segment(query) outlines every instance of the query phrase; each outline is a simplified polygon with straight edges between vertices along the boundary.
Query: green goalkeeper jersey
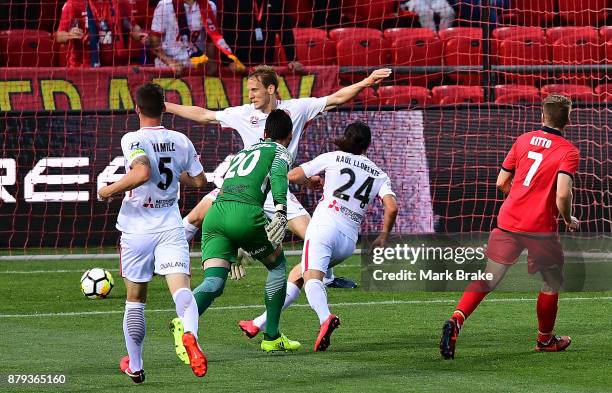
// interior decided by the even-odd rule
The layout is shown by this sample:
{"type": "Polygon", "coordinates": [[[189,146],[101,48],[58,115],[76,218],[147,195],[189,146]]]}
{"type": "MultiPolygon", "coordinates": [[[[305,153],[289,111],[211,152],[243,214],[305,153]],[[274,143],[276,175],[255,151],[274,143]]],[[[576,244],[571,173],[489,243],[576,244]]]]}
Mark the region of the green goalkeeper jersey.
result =
{"type": "Polygon", "coordinates": [[[267,193],[271,191],[275,205],[280,204],[287,205],[288,180],[287,174],[293,160],[287,149],[283,145],[267,140],[251,146],[242,150],[232,159],[228,170],[225,175],[221,191],[216,200],[217,202],[230,201],[235,201],[262,207],[266,199],[267,193]]]}

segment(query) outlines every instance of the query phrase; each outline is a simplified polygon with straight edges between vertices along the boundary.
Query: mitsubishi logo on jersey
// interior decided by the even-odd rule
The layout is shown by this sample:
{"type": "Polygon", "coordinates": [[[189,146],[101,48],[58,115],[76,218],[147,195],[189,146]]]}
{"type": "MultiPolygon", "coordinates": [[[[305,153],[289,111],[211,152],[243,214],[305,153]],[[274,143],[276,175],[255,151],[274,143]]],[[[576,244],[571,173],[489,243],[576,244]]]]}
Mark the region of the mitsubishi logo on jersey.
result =
{"type": "Polygon", "coordinates": [[[337,211],[340,211],[340,209],[338,205],[337,204],[337,200],[334,199],[330,205],[329,204],[328,208],[334,208],[336,212],[337,211]]]}
{"type": "Polygon", "coordinates": [[[153,205],[151,197],[149,197],[147,202],[145,202],[142,206],[145,208],[154,208],[154,205],[153,205]]]}

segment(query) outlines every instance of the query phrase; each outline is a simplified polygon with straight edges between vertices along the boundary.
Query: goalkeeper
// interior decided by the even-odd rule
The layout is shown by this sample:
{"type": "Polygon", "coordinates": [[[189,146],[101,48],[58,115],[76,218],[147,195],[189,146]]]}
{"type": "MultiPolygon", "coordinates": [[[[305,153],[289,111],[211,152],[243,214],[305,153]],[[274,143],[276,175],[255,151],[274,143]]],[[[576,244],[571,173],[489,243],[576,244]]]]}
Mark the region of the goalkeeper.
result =
{"type": "MultiPolygon", "coordinates": [[[[300,343],[289,339],[279,331],[279,320],[286,293],[286,259],[281,247],[287,225],[286,210],[287,202],[288,180],[287,175],[292,159],[286,148],[292,139],[292,120],[285,111],[278,109],[272,111],[266,120],[264,131],[264,141],[255,144],[239,152],[232,160],[223,182],[219,195],[206,216],[203,226],[202,245],[202,257],[204,272],[204,280],[194,291],[200,315],[204,313],[216,298],[222,294],[230,269],[230,264],[235,263],[238,248],[242,248],[264,264],[269,271],[264,292],[264,297],[268,320],[261,349],[267,352],[296,350],[300,348],[300,343]],[[268,192],[272,193],[276,211],[270,223],[266,217],[263,207],[268,192]]],[[[180,332],[175,328],[175,345],[179,343],[180,332]]]]}

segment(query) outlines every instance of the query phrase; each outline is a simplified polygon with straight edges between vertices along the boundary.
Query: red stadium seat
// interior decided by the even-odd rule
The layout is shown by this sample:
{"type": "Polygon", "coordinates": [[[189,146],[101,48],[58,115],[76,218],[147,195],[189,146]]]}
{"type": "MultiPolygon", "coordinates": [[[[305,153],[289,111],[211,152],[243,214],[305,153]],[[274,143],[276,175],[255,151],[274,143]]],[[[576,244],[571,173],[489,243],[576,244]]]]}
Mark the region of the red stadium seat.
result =
{"type": "MultiPolygon", "coordinates": [[[[512,37],[500,42],[498,64],[510,66],[514,65],[544,65],[549,64],[549,58],[548,47],[544,36],[537,37],[529,36],[522,36],[518,37],[512,37]]],[[[506,82],[511,82],[525,84],[533,84],[537,81],[541,81],[547,78],[547,73],[503,73],[506,82]]]]}
{"type": "Polygon", "coordinates": [[[482,29],[478,28],[468,27],[456,27],[452,28],[446,29],[438,31],[439,38],[445,42],[452,38],[475,38],[482,39],[483,34],[482,29]]]}
{"type": "Polygon", "coordinates": [[[414,86],[383,86],[378,89],[378,95],[382,105],[401,105],[424,106],[428,104],[431,98],[431,95],[428,89],[424,87],[414,86]]]}
{"type": "Polygon", "coordinates": [[[595,89],[595,94],[598,98],[601,101],[608,102],[612,102],[612,84],[599,84],[595,89]]]}
{"type": "Polygon", "coordinates": [[[523,104],[540,103],[541,101],[540,95],[536,92],[537,93],[518,92],[520,93],[509,94],[496,97],[495,103],[500,104],[523,104]]]}
{"type": "Polygon", "coordinates": [[[384,38],[388,40],[392,44],[396,39],[406,37],[428,37],[435,38],[437,34],[431,30],[427,28],[392,28],[384,30],[383,34],[384,38]]]}
{"type": "Polygon", "coordinates": [[[531,0],[527,1],[519,0],[512,0],[510,9],[511,8],[516,16],[515,20],[517,24],[525,26],[550,26],[555,16],[555,11],[557,7],[557,0],[531,0]]]}
{"type": "Polygon", "coordinates": [[[366,38],[383,38],[383,33],[379,30],[368,28],[352,27],[347,28],[342,28],[334,29],[329,32],[329,37],[333,40],[337,42],[343,39],[348,38],[355,39],[366,38]]]}
{"type": "MultiPolygon", "coordinates": [[[[445,65],[454,66],[479,66],[483,64],[482,49],[482,30],[478,28],[460,27],[442,30],[438,33],[444,44],[444,61],[445,65]]],[[[481,85],[480,72],[471,72],[469,73],[452,73],[448,76],[459,83],[471,85],[481,85]]]]}
{"type": "MultiPolygon", "coordinates": [[[[554,64],[565,65],[587,65],[598,64],[605,61],[605,48],[600,44],[599,37],[593,37],[577,35],[571,35],[558,39],[553,46],[553,60],[554,64]]],[[[600,78],[600,73],[590,71],[583,73],[565,73],[561,75],[561,80],[568,83],[579,84],[589,83],[592,79],[596,79],[600,78]]]]}
{"type": "Polygon", "coordinates": [[[484,100],[484,92],[481,86],[470,86],[450,85],[448,86],[437,86],[432,89],[432,98],[433,102],[441,105],[463,103],[482,103],[484,100]]]}
{"type": "Polygon", "coordinates": [[[612,39],[612,26],[604,26],[599,29],[600,36],[602,39],[602,40],[607,42],[608,41],[612,39]]]}
{"type": "Polygon", "coordinates": [[[366,88],[361,91],[355,98],[355,99],[350,101],[347,105],[349,107],[360,106],[364,106],[370,109],[374,108],[378,108],[381,104],[381,99],[377,95],[373,88],[366,88]]]}
{"type": "Polygon", "coordinates": [[[392,22],[395,26],[400,20],[408,22],[412,22],[416,18],[416,14],[412,13],[398,13],[399,2],[396,0],[379,0],[374,4],[369,0],[342,0],[342,14],[345,21],[352,24],[358,24],[379,29],[388,21],[392,22]]]}
{"type": "Polygon", "coordinates": [[[535,86],[515,84],[503,84],[494,86],[495,96],[498,97],[505,95],[520,94],[539,94],[539,90],[535,86]]]}
{"type": "Polygon", "coordinates": [[[611,39],[607,41],[604,46],[604,51],[606,62],[612,62],[612,39],[611,39]]]}
{"type": "Polygon", "coordinates": [[[563,19],[570,25],[579,26],[596,26],[601,21],[605,21],[606,17],[606,4],[607,0],[559,0],[559,16],[563,19]]]}
{"type": "Polygon", "coordinates": [[[490,49],[492,64],[499,64],[499,61],[497,57],[499,53],[499,48],[501,41],[519,38],[528,37],[534,38],[545,37],[545,32],[543,28],[536,26],[508,26],[494,29],[492,32],[492,37],[490,49]]]}
{"type": "Polygon", "coordinates": [[[329,65],[334,63],[335,53],[335,46],[333,42],[327,38],[327,34],[324,30],[312,28],[294,28],[293,32],[295,43],[296,56],[298,61],[307,66],[316,65],[329,65]]]}
{"type": "MultiPolygon", "coordinates": [[[[404,36],[396,39],[391,46],[391,64],[398,66],[441,66],[443,58],[442,54],[443,52],[442,42],[435,37],[404,36]]],[[[407,81],[412,85],[426,86],[442,78],[442,73],[434,73],[407,75],[395,73],[394,77],[396,81],[407,81]]]]}
{"type": "Polygon", "coordinates": [[[55,65],[55,58],[56,48],[51,33],[44,31],[23,29],[25,30],[8,30],[0,32],[0,66],[9,67],[51,67],[55,65]]]}
{"type": "Polygon", "coordinates": [[[555,93],[565,95],[576,101],[592,102],[596,97],[591,87],[584,85],[560,84],[551,84],[543,86],[542,85],[541,92],[543,98],[551,94],[555,93]]]}
{"type": "Polygon", "coordinates": [[[547,41],[551,46],[558,40],[563,37],[579,35],[583,37],[592,37],[596,38],[599,34],[596,28],[592,27],[582,26],[565,26],[561,27],[556,27],[547,29],[546,33],[547,41]]]}
{"type": "MultiPolygon", "coordinates": [[[[380,38],[360,38],[356,39],[350,38],[345,38],[336,43],[336,48],[338,66],[379,66],[388,63],[388,50],[385,39],[380,38]]],[[[356,82],[358,73],[340,73],[341,79],[351,82],[356,82]]]]}

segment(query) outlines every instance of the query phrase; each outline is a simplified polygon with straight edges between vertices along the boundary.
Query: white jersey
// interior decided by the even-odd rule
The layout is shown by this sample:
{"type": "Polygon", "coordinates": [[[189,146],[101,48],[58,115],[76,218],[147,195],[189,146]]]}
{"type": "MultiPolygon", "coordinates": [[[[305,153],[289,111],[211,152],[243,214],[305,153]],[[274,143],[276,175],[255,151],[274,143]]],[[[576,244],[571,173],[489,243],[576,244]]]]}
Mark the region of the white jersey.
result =
{"type": "MultiPolygon", "coordinates": [[[[235,129],[241,137],[245,148],[260,142],[263,139],[265,124],[268,114],[256,109],[253,104],[245,104],[245,105],[234,107],[229,107],[221,111],[216,112],[216,120],[220,122],[221,126],[235,129]]],[[[304,98],[285,100],[278,100],[278,104],[277,109],[283,109],[289,114],[293,123],[293,140],[287,148],[294,160],[296,159],[300,136],[307,123],[314,118],[325,109],[327,101],[327,97],[323,97],[317,98],[311,97],[309,98],[304,98]]]]}
{"type": "Polygon", "coordinates": [[[356,155],[340,151],[334,151],[320,155],[311,161],[300,165],[308,178],[324,172],[325,180],[323,196],[315,210],[309,228],[314,225],[332,225],[356,242],[362,221],[370,203],[377,196],[382,199],[386,195],[395,195],[391,188],[390,178],[374,163],[364,155],[356,155]]]}
{"type": "Polygon", "coordinates": [[[131,163],[138,157],[147,156],[151,166],[151,175],[149,180],[140,186],[127,193],[123,200],[117,221],[117,229],[125,233],[155,233],[183,227],[181,215],[177,204],[180,174],[186,171],[190,176],[195,177],[204,171],[192,142],[184,134],[166,129],[162,126],[157,127],[144,127],[137,131],[125,134],[122,138],[121,145],[125,161],[126,172],[130,170],[131,163]]]}

